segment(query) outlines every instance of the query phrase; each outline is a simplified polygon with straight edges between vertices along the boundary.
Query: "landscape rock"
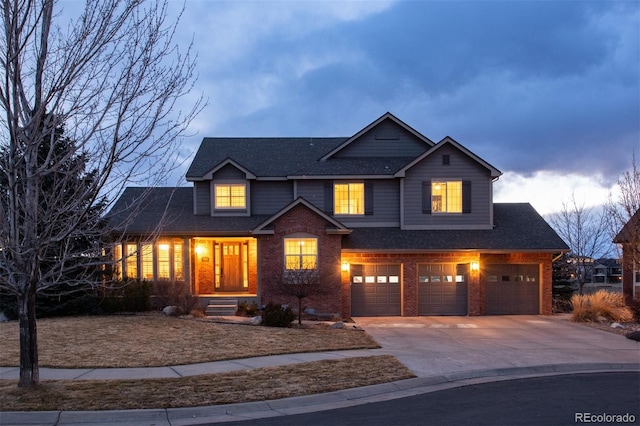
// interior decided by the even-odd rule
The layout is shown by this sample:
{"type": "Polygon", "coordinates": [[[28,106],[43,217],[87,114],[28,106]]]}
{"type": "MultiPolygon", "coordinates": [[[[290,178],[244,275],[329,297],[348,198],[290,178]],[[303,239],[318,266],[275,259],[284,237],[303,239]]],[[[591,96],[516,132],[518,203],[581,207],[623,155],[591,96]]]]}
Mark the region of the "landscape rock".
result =
{"type": "Polygon", "coordinates": [[[345,324],[342,322],[336,322],[329,327],[332,329],[345,329],[345,324]]]}
{"type": "Polygon", "coordinates": [[[262,322],[262,317],[260,316],[255,316],[251,318],[250,319],[249,321],[251,325],[260,325],[262,322]]]}
{"type": "Polygon", "coordinates": [[[623,327],[620,323],[616,322],[613,322],[610,326],[610,327],[615,329],[619,328],[623,328],[623,327]]]}
{"type": "Polygon", "coordinates": [[[179,314],[179,310],[177,306],[166,306],[162,311],[164,315],[171,316],[178,316],[179,314]]]}
{"type": "Polygon", "coordinates": [[[634,332],[627,333],[625,336],[626,338],[640,342],[640,331],[632,331],[634,332]]]}

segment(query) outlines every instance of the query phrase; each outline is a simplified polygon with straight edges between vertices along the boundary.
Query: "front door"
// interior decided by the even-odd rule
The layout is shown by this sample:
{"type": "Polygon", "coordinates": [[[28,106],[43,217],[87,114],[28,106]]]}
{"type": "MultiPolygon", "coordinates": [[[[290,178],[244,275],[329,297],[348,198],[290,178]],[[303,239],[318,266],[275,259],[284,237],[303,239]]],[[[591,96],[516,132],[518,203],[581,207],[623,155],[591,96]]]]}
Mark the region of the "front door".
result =
{"type": "Polygon", "coordinates": [[[222,251],[220,284],[220,290],[227,292],[238,292],[243,290],[242,261],[242,243],[222,243],[222,251]]]}

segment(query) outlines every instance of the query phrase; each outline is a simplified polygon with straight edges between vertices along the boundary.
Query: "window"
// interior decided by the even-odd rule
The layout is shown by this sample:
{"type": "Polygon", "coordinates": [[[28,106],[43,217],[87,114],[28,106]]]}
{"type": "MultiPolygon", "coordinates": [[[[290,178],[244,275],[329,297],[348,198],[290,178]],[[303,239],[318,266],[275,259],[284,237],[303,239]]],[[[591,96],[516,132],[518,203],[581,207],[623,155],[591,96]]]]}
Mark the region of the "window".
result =
{"type": "Polygon", "coordinates": [[[364,202],[365,196],[364,183],[346,183],[342,184],[334,184],[334,214],[355,215],[363,215],[365,207],[364,202]]]}
{"type": "Polygon", "coordinates": [[[462,213],[462,181],[432,181],[431,196],[432,212],[437,213],[462,213]]]}
{"type": "Polygon", "coordinates": [[[157,259],[158,269],[158,280],[170,280],[170,245],[167,243],[161,242],[163,243],[158,244],[158,255],[157,259]]]}
{"type": "Polygon", "coordinates": [[[146,280],[152,281],[154,279],[153,266],[153,248],[152,244],[143,244],[141,247],[141,279],[146,280]]]}
{"type": "Polygon", "coordinates": [[[317,265],[317,239],[313,238],[285,238],[284,242],[285,268],[287,270],[316,269],[317,265]]]}
{"type": "Polygon", "coordinates": [[[215,209],[242,209],[246,208],[246,188],[245,184],[215,184],[215,209]]]}
{"type": "Polygon", "coordinates": [[[122,247],[119,243],[114,246],[114,254],[113,275],[114,279],[119,280],[122,278],[121,272],[122,258],[122,247]]]}
{"type": "Polygon", "coordinates": [[[177,281],[184,281],[183,262],[183,247],[182,243],[174,243],[174,279],[177,281]]]}
{"type": "Polygon", "coordinates": [[[126,244],[126,277],[136,279],[138,276],[138,270],[137,265],[138,259],[137,244],[133,243],[128,243],[130,244],[126,244]]]}

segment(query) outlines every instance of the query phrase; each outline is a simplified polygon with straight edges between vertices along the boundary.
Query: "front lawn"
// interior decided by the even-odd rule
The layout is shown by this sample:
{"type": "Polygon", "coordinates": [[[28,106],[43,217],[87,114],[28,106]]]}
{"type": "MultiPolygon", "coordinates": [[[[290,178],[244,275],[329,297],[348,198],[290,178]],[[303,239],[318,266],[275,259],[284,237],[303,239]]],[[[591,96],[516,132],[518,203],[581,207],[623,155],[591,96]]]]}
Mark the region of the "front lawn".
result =
{"type": "MultiPolygon", "coordinates": [[[[41,367],[73,368],[134,367],[178,365],[275,354],[351,349],[378,348],[378,344],[363,331],[332,329],[320,326],[282,329],[236,324],[223,324],[191,319],[167,317],[156,315],[85,317],[44,319],[38,321],[39,356],[41,367]]],[[[39,386],[29,389],[19,389],[15,380],[0,380],[0,411],[95,410],[186,407],[267,400],[326,392],[411,378],[413,374],[392,356],[372,356],[304,363],[287,366],[252,369],[227,373],[177,378],[138,380],[71,381],[43,380],[39,386]]],[[[19,357],[18,323],[0,323],[0,366],[17,366],[19,357]]]]}
{"type": "MultiPolygon", "coordinates": [[[[180,365],[267,355],[349,349],[378,348],[378,344],[363,331],[331,329],[327,327],[295,328],[274,328],[241,324],[225,324],[156,315],[118,315],[95,317],[65,317],[38,320],[38,338],[40,366],[60,368],[143,367],[180,365]]],[[[0,339],[2,346],[0,353],[0,366],[17,366],[19,362],[19,335],[17,322],[0,323],[0,339]]]]}

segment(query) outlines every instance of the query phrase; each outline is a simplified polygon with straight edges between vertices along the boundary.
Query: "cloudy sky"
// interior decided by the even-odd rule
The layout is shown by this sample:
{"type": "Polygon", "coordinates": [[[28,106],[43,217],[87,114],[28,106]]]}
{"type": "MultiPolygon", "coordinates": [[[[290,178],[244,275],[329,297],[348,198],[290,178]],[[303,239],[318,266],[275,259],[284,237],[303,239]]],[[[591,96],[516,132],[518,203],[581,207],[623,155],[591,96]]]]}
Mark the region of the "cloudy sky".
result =
{"type": "MultiPolygon", "coordinates": [[[[191,156],[204,136],[350,136],[388,111],[434,141],[450,136],[505,173],[495,186],[495,201],[531,202],[543,215],[559,209],[572,192],[589,205],[603,202],[621,172],[630,168],[633,151],[640,158],[640,1],[281,1],[209,1],[187,0],[177,40],[184,44],[193,39],[198,56],[199,79],[196,87],[210,102],[190,128],[197,135],[184,139],[184,153],[191,156]]],[[[182,3],[171,3],[177,9],[182,3]]]]}

